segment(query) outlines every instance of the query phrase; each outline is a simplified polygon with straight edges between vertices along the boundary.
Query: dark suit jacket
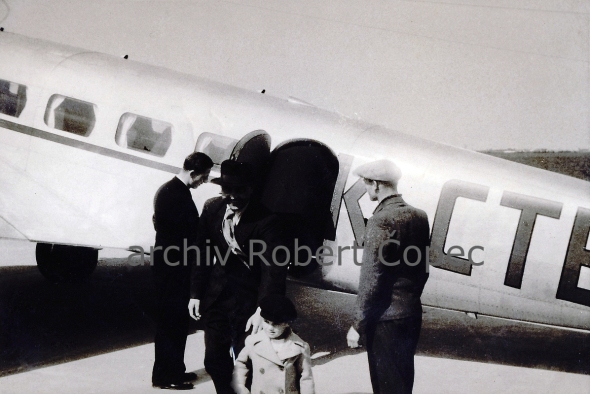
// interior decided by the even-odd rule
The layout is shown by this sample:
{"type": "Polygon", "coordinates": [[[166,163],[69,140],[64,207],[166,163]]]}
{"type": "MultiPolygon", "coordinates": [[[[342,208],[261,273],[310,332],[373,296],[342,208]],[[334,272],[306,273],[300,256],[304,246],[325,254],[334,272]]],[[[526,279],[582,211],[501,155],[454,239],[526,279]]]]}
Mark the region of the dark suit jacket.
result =
{"type": "MultiPolygon", "coordinates": [[[[197,233],[199,221],[199,214],[191,195],[190,190],[179,178],[175,177],[161,186],[154,197],[154,210],[153,221],[156,232],[155,246],[161,246],[163,250],[154,252],[153,263],[156,270],[181,269],[164,264],[163,251],[170,246],[177,246],[181,251],[170,250],[166,257],[171,262],[181,261],[178,267],[184,266],[183,248],[185,239],[188,246],[196,244],[197,233]]],[[[188,253],[189,259],[192,255],[192,260],[187,261],[186,266],[190,267],[195,258],[195,253],[188,253]]]]}
{"type": "MultiPolygon", "coordinates": [[[[386,320],[398,319],[422,314],[420,298],[428,276],[426,265],[427,254],[425,249],[429,244],[429,226],[426,213],[409,205],[398,194],[383,200],[376,208],[366,227],[362,263],[357,300],[358,312],[355,327],[361,333],[368,324],[386,320]],[[421,258],[417,266],[410,266],[404,262],[403,251],[410,246],[416,246],[421,252],[421,258]],[[384,264],[379,257],[379,247],[383,245],[382,251],[382,260],[389,264],[384,264]],[[398,241],[399,245],[391,242],[384,244],[388,240],[398,241]],[[399,264],[392,266],[391,264],[399,260],[399,264]]],[[[416,250],[409,250],[407,260],[412,264],[419,260],[416,250]]]]}
{"type": "MultiPolygon", "coordinates": [[[[253,201],[247,206],[234,230],[235,237],[246,257],[242,259],[230,252],[222,231],[222,224],[227,205],[220,196],[209,200],[205,203],[199,227],[197,242],[200,252],[200,256],[193,270],[191,290],[191,297],[201,300],[201,311],[204,312],[219,296],[224,290],[233,296],[243,306],[244,312],[256,307],[259,300],[269,294],[284,294],[287,271],[287,267],[274,264],[272,254],[274,248],[283,244],[284,230],[278,218],[262,205],[253,201]],[[216,254],[228,259],[224,266],[219,261],[212,264],[216,254]],[[260,257],[254,253],[262,251],[262,245],[258,243],[250,244],[252,240],[264,242],[266,249],[260,257]]],[[[282,249],[277,249],[276,260],[280,263],[285,261],[285,254],[282,249]]]]}

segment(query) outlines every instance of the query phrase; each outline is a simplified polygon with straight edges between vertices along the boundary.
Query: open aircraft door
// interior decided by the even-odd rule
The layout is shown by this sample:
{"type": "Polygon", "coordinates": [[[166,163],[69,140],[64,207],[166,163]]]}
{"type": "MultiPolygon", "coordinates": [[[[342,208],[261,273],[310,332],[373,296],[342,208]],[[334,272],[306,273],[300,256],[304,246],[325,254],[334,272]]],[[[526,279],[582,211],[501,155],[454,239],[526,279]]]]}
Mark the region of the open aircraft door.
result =
{"type": "Polygon", "coordinates": [[[240,162],[246,162],[251,164],[256,172],[264,171],[265,167],[270,155],[271,138],[269,134],[262,130],[256,130],[247,134],[239,140],[212,133],[203,133],[199,136],[196,144],[195,151],[206,153],[211,158],[218,170],[221,163],[225,160],[231,159],[240,162]]]}
{"type": "Polygon", "coordinates": [[[334,204],[335,186],[339,175],[340,165],[337,157],[329,147],[315,140],[301,139],[285,141],[270,152],[270,136],[262,130],[256,130],[237,140],[210,133],[204,133],[199,136],[195,150],[208,154],[212,159],[218,169],[221,162],[228,159],[250,163],[260,176],[260,189],[257,196],[265,206],[279,216],[285,225],[291,258],[289,270],[290,275],[319,285],[322,277],[315,255],[318,248],[323,245],[325,239],[334,240],[335,235],[334,204]]]}
{"type": "Polygon", "coordinates": [[[330,148],[317,141],[305,139],[297,139],[284,142],[276,147],[272,152],[269,159],[267,173],[260,195],[262,203],[282,218],[286,226],[290,244],[291,256],[290,275],[319,286],[322,276],[315,254],[319,247],[323,245],[325,239],[334,239],[335,227],[331,211],[334,189],[339,172],[339,161],[330,148]]]}

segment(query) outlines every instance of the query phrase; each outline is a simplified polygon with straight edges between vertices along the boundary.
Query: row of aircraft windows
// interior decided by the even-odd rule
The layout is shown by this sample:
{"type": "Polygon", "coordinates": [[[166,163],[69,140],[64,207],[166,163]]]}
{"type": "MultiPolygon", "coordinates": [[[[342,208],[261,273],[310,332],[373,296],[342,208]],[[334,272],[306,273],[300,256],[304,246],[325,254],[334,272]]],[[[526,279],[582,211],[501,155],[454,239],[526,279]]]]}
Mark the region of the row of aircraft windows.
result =
{"type": "MultiPolygon", "coordinates": [[[[171,144],[173,126],[169,123],[131,113],[124,113],[119,121],[115,136],[115,141],[119,146],[161,157],[165,155],[171,144]]],[[[95,113],[97,108],[95,104],[54,93],[49,99],[44,116],[44,122],[49,127],[81,136],[87,137],[91,134],[96,122],[96,117],[95,113]]],[[[22,112],[27,102],[27,86],[0,79],[0,113],[18,118],[22,112]]]]}

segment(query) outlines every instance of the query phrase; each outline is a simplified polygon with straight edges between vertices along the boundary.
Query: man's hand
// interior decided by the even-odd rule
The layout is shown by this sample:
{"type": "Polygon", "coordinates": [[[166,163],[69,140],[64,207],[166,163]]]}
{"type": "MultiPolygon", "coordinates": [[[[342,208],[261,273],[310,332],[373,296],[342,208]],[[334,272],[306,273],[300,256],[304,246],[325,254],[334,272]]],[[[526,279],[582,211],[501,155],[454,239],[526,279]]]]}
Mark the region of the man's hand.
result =
{"type": "Polygon", "coordinates": [[[360,347],[359,342],[360,336],[358,332],[351,326],[349,330],[348,329],[347,338],[346,336],[348,346],[352,348],[356,348],[360,347]]]}
{"type": "Polygon", "coordinates": [[[262,319],[260,315],[260,308],[257,308],[256,312],[248,319],[245,331],[247,332],[252,326],[252,333],[250,334],[255,334],[262,329],[262,319]]]}
{"type": "Polygon", "coordinates": [[[198,320],[201,318],[201,314],[200,316],[199,311],[200,300],[198,299],[190,299],[188,306],[189,314],[193,319],[198,320]]]}

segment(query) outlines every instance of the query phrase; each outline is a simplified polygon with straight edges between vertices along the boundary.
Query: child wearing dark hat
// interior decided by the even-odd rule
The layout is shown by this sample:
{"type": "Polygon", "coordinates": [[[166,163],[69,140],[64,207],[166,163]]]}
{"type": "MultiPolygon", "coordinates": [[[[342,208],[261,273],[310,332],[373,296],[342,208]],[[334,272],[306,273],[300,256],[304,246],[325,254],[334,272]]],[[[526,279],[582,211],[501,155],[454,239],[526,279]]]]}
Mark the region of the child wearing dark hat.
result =
{"type": "Polygon", "coordinates": [[[251,368],[252,374],[252,382],[251,389],[252,393],[311,394],[315,393],[309,345],[305,342],[291,330],[289,323],[296,319],[297,313],[293,304],[288,298],[278,295],[271,295],[262,299],[259,304],[261,310],[260,315],[263,319],[262,330],[247,337],[243,348],[235,362],[232,385],[237,394],[250,394],[246,386],[246,381],[251,368]]]}

